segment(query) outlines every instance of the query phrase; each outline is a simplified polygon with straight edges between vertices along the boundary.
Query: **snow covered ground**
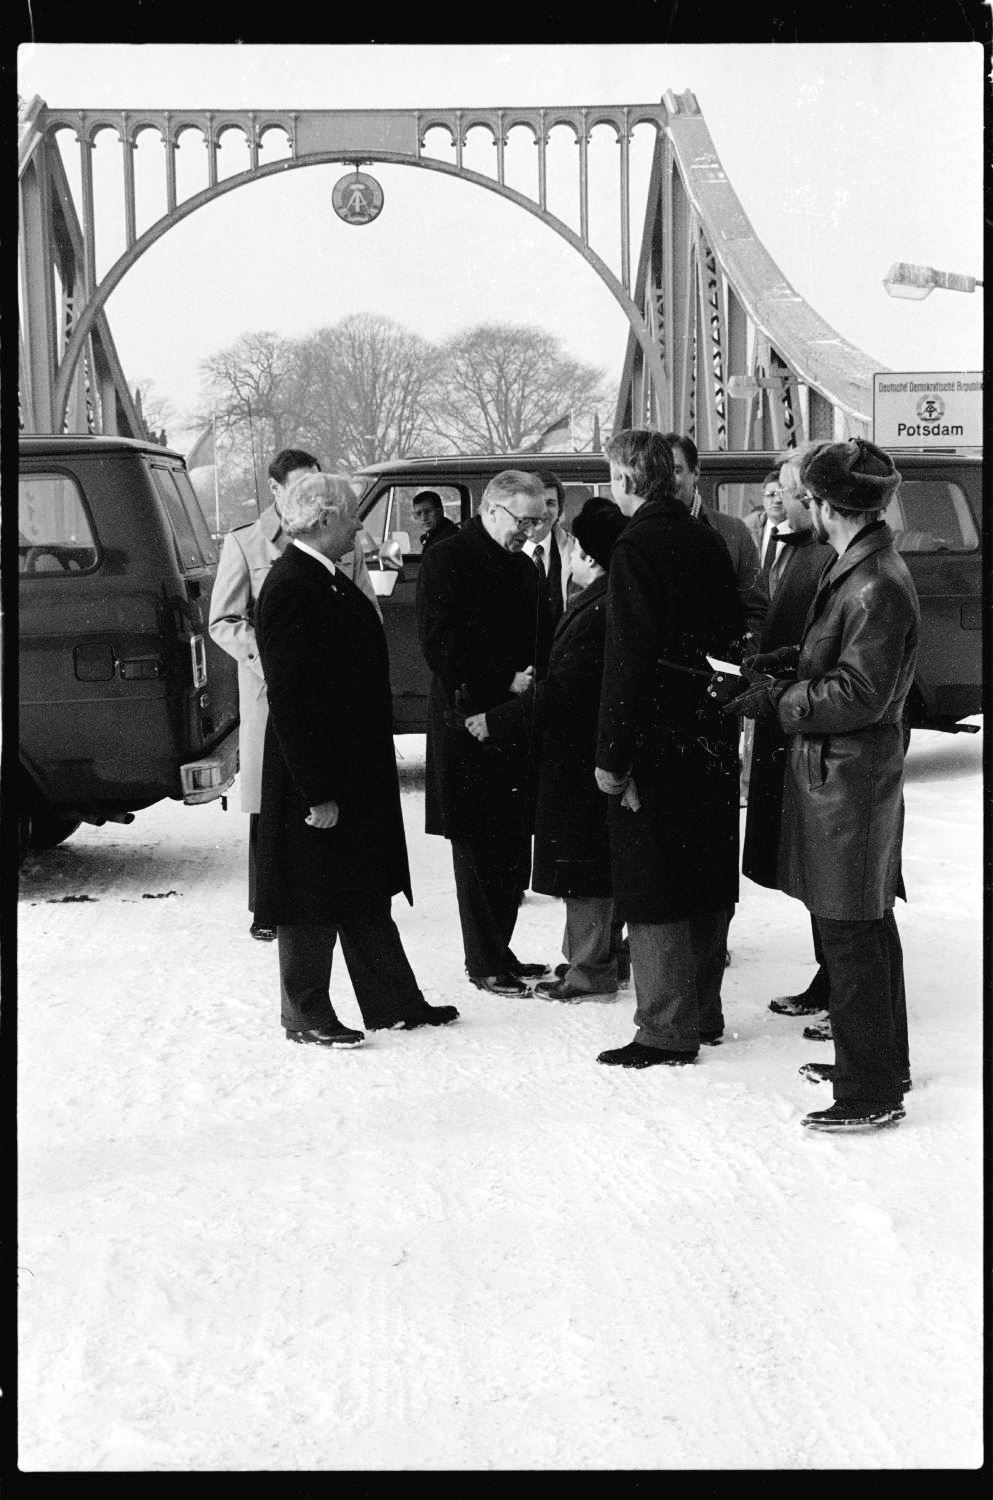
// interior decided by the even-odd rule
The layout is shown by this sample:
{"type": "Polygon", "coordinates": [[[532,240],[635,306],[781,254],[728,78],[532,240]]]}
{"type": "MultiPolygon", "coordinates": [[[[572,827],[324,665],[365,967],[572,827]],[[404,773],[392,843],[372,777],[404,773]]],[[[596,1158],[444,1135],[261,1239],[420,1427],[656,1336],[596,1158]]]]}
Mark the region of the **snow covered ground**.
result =
{"type": "MultiPolygon", "coordinates": [[[[831,1098],[796,1075],[803,1060],[831,1060],[831,1045],[803,1042],[802,1023],[769,1013],[768,998],[803,987],[813,969],[806,912],[796,903],[744,881],[724,993],[729,1038],[689,1069],[628,1072],[596,1066],[596,1052],[631,1039],[633,995],[578,1007],[484,996],[465,984],[448,845],[422,833],[423,738],[398,739],[416,906],[393,905],[411,961],[431,1002],[457,1002],[463,1019],[445,1030],[376,1034],[347,1054],[289,1046],[279,1028],[275,947],[250,941],[245,900],[246,819],[236,811],[160,804],[126,827],[88,828],[24,866],[19,913],[20,1467],[27,1471],[971,1468],[981,1463],[981,737],[916,732],[908,760],[905,872],[911,903],[897,909],[906,955],[914,1086],[902,1125],[880,1133],[833,1138],[801,1130],[801,1115],[831,1098]]],[[[562,905],[529,894],[518,923],[520,957],[558,961],[562,905]]],[[[336,968],[332,998],[346,1023],[360,1024],[345,972],[336,968]]]]}

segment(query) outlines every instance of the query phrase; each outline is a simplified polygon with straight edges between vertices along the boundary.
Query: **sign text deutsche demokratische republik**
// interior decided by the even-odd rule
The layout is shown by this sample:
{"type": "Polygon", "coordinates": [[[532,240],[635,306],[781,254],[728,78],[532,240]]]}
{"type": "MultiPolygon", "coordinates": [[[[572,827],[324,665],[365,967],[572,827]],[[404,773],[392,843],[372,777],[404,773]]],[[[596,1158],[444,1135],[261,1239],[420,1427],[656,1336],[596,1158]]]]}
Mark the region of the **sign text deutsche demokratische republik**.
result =
{"type": "Polygon", "coordinates": [[[873,379],[873,440],[882,446],[911,446],[923,448],[978,447],[982,445],[982,401],[983,377],[981,372],[875,372],[873,379]]]}

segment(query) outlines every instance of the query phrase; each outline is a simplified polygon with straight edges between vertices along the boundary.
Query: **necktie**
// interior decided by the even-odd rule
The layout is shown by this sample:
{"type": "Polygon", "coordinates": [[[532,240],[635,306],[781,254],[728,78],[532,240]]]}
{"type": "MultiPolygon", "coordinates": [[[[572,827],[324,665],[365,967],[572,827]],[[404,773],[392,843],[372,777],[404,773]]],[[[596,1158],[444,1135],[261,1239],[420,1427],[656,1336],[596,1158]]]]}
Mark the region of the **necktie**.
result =
{"type": "Polygon", "coordinates": [[[778,528],[774,526],[770,533],[762,563],[761,572],[768,588],[772,569],[777,554],[779,537],[778,528]]]}
{"type": "Polygon", "coordinates": [[[547,572],[542,547],[537,547],[533,555],[533,560],[539,576],[540,587],[544,592],[547,579],[547,572]]]}

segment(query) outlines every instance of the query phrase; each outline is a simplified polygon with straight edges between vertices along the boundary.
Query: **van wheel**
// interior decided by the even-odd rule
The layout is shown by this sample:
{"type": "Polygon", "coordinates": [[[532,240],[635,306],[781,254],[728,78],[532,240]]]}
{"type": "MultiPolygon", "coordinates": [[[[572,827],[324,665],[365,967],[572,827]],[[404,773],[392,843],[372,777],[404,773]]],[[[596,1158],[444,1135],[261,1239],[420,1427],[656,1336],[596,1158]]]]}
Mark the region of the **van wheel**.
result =
{"type": "Polygon", "coordinates": [[[45,809],[36,809],[29,814],[30,822],[29,845],[31,849],[42,850],[54,848],[72,835],[80,825],[81,819],[61,817],[45,809]]]}

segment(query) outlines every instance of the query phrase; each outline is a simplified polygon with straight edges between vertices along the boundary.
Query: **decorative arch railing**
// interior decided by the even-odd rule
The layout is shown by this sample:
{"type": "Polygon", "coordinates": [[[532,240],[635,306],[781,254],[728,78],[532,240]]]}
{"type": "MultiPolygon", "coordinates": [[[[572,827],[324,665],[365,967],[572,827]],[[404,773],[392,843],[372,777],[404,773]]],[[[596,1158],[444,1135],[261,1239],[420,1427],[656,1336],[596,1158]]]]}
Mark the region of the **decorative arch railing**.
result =
{"type": "Polygon", "coordinates": [[[119,365],[104,310],[107,298],[143,253],[175,224],[216,198],[256,179],[312,164],[389,162],[442,172],[499,194],[535,216],[569,243],[597,273],[625,312],[630,331],[614,426],[641,422],[692,431],[702,447],[774,445],[835,424],[864,425],[871,374],[866,357],[829,328],[785,281],[756,238],[723,172],[693,95],[666,95],[662,104],[362,111],[49,109],[38,99],[21,108],[19,137],[21,305],[22,321],[21,408],[23,425],[33,430],[141,431],[142,423],[119,365]],[[103,131],[112,130],[120,147],[125,249],[104,275],[97,277],[93,148],[103,131]],[[603,125],[616,134],[619,217],[615,270],[590,242],[590,134],[603,125]],[[578,222],[572,226],[548,207],[548,149],[551,132],[570,129],[578,149],[578,222]],[[151,130],[164,144],[165,210],[139,235],[136,210],[135,154],[140,137],[151,130]],[[655,133],[643,238],[634,276],[631,264],[631,140],[643,124],[655,133]],[[523,126],[537,151],[537,195],[526,194],[507,182],[505,152],[510,133],[523,126]],[[198,133],[206,149],[207,185],[180,200],[175,159],[183,136],[198,133]],[[487,131],[496,149],[495,177],[473,170],[463,159],[468,137],[476,129],[487,131]],[[248,169],[221,178],[217,169],[222,140],[232,132],[241,136],[248,154],[248,169]],[[73,193],[57,140],[61,131],[72,132],[79,149],[79,190],[73,193]],[[445,131],[456,156],[452,163],[425,150],[428,135],[445,131]],[[264,142],[273,130],[285,138],[286,156],[263,162],[264,142]],[[746,385],[749,410],[734,411],[735,382],[746,385]]]}

